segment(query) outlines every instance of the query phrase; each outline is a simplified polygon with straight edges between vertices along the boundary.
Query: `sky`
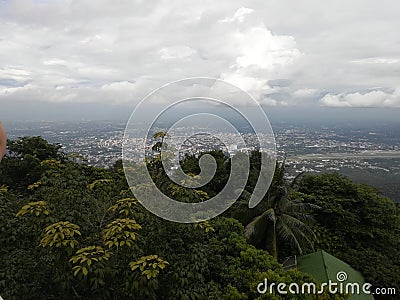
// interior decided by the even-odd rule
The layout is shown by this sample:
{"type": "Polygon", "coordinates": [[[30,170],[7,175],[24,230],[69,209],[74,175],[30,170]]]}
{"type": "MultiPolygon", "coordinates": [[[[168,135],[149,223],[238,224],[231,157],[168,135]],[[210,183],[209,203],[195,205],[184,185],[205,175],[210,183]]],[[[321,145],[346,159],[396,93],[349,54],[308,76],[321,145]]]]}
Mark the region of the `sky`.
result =
{"type": "MultiPolygon", "coordinates": [[[[395,118],[400,109],[400,36],[397,29],[400,25],[400,3],[395,0],[372,1],[368,0],[336,1],[305,0],[301,1],[283,0],[219,0],[192,1],[174,0],[163,1],[119,0],[114,1],[96,0],[24,0],[0,0],[0,119],[7,120],[42,118],[101,118],[126,116],[143,97],[166,83],[189,77],[211,77],[223,80],[244,89],[266,109],[295,112],[299,110],[321,112],[354,112],[379,110],[379,115],[384,119],[385,112],[395,118]]],[[[246,106],[246,102],[236,104],[246,106]]]]}

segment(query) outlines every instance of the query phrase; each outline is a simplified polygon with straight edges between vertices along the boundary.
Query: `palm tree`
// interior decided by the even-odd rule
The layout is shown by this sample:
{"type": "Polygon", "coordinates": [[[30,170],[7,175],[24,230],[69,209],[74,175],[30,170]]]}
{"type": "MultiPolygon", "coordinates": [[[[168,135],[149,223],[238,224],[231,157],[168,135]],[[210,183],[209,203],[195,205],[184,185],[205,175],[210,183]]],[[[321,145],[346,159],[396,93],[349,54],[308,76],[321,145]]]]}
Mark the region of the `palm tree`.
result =
{"type": "MultiPolygon", "coordinates": [[[[315,205],[303,202],[295,197],[297,181],[301,174],[291,182],[285,178],[285,160],[281,164],[277,164],[276,170],[270,187],[266,195],[259,205],[254,210],[253,215],[257,215],[245,226],[245,234],[250,242],[260,245],[276,258],[278,258],[278,252],[277,245],[279,239],[290,243],[297,248],[299,254],[302,254],[302,245],[307,244],[313,247],[313,242],[315,238],[315,234],[307,224],[312,219],[311,212],[319,207],[315,205]]],[[[249,199],[251,194],[244,190],[242,195],[245,201],[249,199]]]]}

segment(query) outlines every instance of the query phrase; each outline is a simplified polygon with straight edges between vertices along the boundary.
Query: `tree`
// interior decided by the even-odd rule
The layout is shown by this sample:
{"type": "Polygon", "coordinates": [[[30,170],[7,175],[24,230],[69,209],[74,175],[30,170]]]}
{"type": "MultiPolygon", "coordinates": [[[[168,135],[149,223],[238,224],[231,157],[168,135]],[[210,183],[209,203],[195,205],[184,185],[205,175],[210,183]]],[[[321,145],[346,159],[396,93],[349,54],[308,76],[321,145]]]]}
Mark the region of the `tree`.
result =
{"type": "MultiPolygon", "coordinates": [[[[377,190],[371,187],[355,183],[349,179],[337,173],[319,175],[318,176],[306,175],[299,182],[299,191],[305,200],[321,207],[314,216],[316,221],[312,226],[318,238],[315,246],[322,249],[349,263],[353,267],[363,273],[366,281],[377,287],[395,287],[398,291],[400,287],[400,212],[398,207],[389,199],[378,194],[377,190]]],[[[393,299],[389,296],[374,295],[375,299],[393,299]]]]}
{"type": "MultiPolygon", "coordinates": [[[[278,239],[282,239],[284,242],[288,242],[296,247],[299,253],[302,254],[302,245],[307,244],[312,247],[315,235],[307,223],[312,219],[311,212],[319,207],[309,203],[305,203],[300,199],[295,197],[297,196],[295,189],[297,179],[290,183],[285,177],[285,164],[284,160],[281,164],[277,164],[276,170],[270,187],[266,195],[259,205],[254,210],[258,214],[245,226],[245,233],[248,239],[255,244],[267,249],[270,254],[278,259],[278,239]]],[[[246,204],[251,195],[248,192],[244,190],[243,194],[246,204]]]]}
{"type": "Polygon", "coordinates": [[[64,155],[58,151],[62,148],[60,144],[49,144],[46,140],[39,136],[35,136],[33,137],[23,137],[19,139],[15,140],[8,140],[7,146],[9,152],[8,156],[13,157],[17,157],[22,158],[26,155],[30,155],[42,161],[48,159],[53,159],[60,160],[64,155]]]}
{"type": "Polygon", "coordinates": [[[231,162],[229,157],[224,153],[220,150],[215,150],[211,151],[207,151],[196,157],[195,155],[186,155],[180,162],[183,171],[187,174],[192,174],[196,175],[200,174],[199,160],[202,155],[211,155],[214,159],[216,163],[216,170],[214,175],[212,179],[204,186],[200,189],[205,192],[211,197],[212,197],[219,193],[225,186],[228,180],[231,166],[231,162]]]}
{"type": "Polygon", "coordinates": [[[0,185],[4,184],[10,188],[24,194],[27,193],[27,187],[38,180],[44,170],[41,164],[42,161],[49,160],[55,160],[64,161],[64,154],[60,152],[61,145],[57,144],[51,144],[39,136],[35,137],[23,137],[17,140],[8,140],[8,153],[2,161],[0,165],[0,185]]]}
{"type": "Polygon", "coordinates": [[[155,152],[161,152],[162,148],[163,147],[165,138],[168,137],[168,133],[163,131],[158,132],[154,133],[152,137],[155,142],[156,143],[152,146],[152,150],[155,152]]]}
{"type": "MultiPolygon", "coordinates": [[[[271,282],[288,284],[293,283],[314,282],[309,276],[297,271],[286,271],[270,254],[247,243],[242,224],[235,219],[219,217],[209,221],[192,224],[179,224],[161,219],[147,211],[131,193],[124,176],[121,163],[109,169],[98,168],[67,160],[46,159],[38,162],[42,169],[39,179],[25,188],[29,194],[16,196],[5,187],[0,187],[0,284],[1,296],[7,299],[209,299],[288,299],[287,295],[260,295],[255,287],[266,278],[271,282]]],[[[177,198],[190,198],[186,191],[178,191],[177,198]]],[[[314,295],[305,295],[301,299],[314,299],[314,295]]],[[[326,295],[321,295],[321,299],[334,299],[326,295]]]]}

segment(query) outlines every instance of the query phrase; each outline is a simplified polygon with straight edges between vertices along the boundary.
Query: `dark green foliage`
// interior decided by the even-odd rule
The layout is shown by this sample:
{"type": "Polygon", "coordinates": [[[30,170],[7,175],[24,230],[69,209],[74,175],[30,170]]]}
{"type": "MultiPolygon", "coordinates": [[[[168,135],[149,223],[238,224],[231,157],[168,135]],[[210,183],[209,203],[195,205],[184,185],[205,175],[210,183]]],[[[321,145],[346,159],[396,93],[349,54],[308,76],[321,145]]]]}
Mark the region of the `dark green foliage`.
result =
{"type": "MultiPolygon", "coordinates": [[[[307,280],[307,276],[286,272],[268,253],[248,245],[243,234],[243,226],[235,219],[217,218],[211,222],[196,224],[177,224],[160,219],[147,211],[133,198],[127,186],[121,164],[117,163],[111,169],[102,169],[48,156],[43,160],[37,159],[38,172],[36,182],[31,179],[18,187],[24,194],[17,198],[3,186],[0,193],[0,258],[2,262],[0,272],[0,295],[6,299],[204,299],[252,299],[258,297],[255,287],[265,276],[289,283],[294,280],[307,280]],[[119,227],[128,232],[128,237],[115,232],[119,227]],[[151,260],[150,269],[142,263],[151,260]],[[143,269],[135,267],[143,264],[143,269]]],[[[21,151],[11,159],[22,162],[27,155],[21,151]]],[[[15,170],[16,174],[25,166],[21,165],[15,170]]],[[[2,170],[9,171],[4,164],[2,170]]]]}
{"type": "MultiPolygon", "coordinates": [[[[278,252],[282,255],[287,248],[295,250],[295,254],[302,254],[303,248],[308,247],[313,250],[313,242],[315,238],[314,232],[310,229],[309,224],[312,220],[311,212],[319,208],[319,206],[304,202],[302,198],[298,197],[297,188],[297,177],[292,181],[286,180],[285,161],[281,163],[277,163],[272,181],[268,191],[260,203],[254,209],[248,209],[247,204],[252,195],[247,190],[243,191],[241,199],[236,207],[236,213],[233,209],[233,216],[238,215],[238,212],[243,212],[244,217],[240,218],[244,223],[246,236],[251,243],[262,249],[266,249],[273,257],[278,258],[278,252]],[[279,244],[283,249],[278,251],[279,244]],[[250,216],[254,218],[245,218],[250,216]]],[[[261,157],[253,153],[253,167],[252,174],[257,173],[259,166],[259,161],[261,157]]],[[[255,178],[250,178],[250,188],[251,188],[255,178]]]]}
{"type": "Polygon", "coordinates": [[[327,174],[319,176],[306,176],[302,179],[300,191],[305,200],[323,207],[316,215],[317,222],[314,226],[318,239],[317,248],[321,248],[345,261],[358,270],[362,272],[367,281],[378,287],[395,287],[399,292],[400,288],[400,211],[391,200],[378,195],[374,188],[354,183],[339,174],[327,174]]]}
{"type": "Polygon", "coordinates": [[[10,156],[22,158],[26,155],[30,155],[40,160],[40,161],[48,159],[60,159],[63,155],[59,150],[61,149],[61,145],[57,144],[50,144],[44,139],[39,136],[33,137],[23,137],[17,140],[8,140],[7,144],[7,148],[10,153],[10,156]]]}
{"type": "MultiPolygon", "coordinates": [[[[25,140],[14,147],[9,157],[0,164],[0,182],[9,184],[8,190],[0,185],[0,295],[5,299],[316,299],[309,295],[297,296],[261,295],[256,292],[256,286],[266,278],[270,282],[299,283],[313,281],[308,276],[297,271],[284,271],[281,265],[267,252],[249,245],[245,239],[243,225],[235,219],[219,217],[204,223],[192,224],[179,224],[166,221],[155,216],[142,207],[129,191],[120,161],[108,169],[97,168],[71,161],[59,153],[54,154],[54,149],[36,139],[25,140]],[[36,173],[31,176],[20,172],[30,169],[26,165],[30,159],[36,173]],[[39,153],[31,150],[37,146],[47,150],[39,153]],[[13,174],[13,180],[8,181],[8,174],[13,174]]],[[[394,261],[398,252],[389,257],[391,248],[398,245],[395,239],[388,242],[387,238],[395,238],[386,228],[397,218],[378,221],[371,217],[371,222],[378,227],[377,231],[371,231],[376,239],[375,244],[383,243],[389,250],[384,250],[371,246],[369,252],[358,255],[348,247],[346,262],[361,263],[368,259],[368,267],[378,270],[375,274],[378,280],[381,275],[395,277],[396,273],[386,274],[389,264],[377,264],[388,257],[394,261]]],[[[218,181],[207,190],[199,190],[200,194],[189,189],[175,195],[186,197],[189,202],[195,200],[196,196],[217,193],[229,169],[229,162],[223,154],[215,153],[219,162],[218,181]]],[[[342,245],[332,244],[345,238],[326,224],[315,225],[317,233],[325,238],[320,240],[321,245],[340,250],[342,245]]],[[[154,178],[164,185],[165,191],[170,193],[171,185],[166,180],[164,173],[157,169],[156,157],[148,162],[154,178]]],[[[366,221],[370,213],[375,214],[375,209],[362,213],[369,205],[361,205],[358,212],[348,216],[348,224],[356,224],[354,218],[362,216],[366,221]]],[[[305,182],[300,197],[315,204],[319,198],[305,182]]],[[[371,202],[389,216],[392,212],[385,203],[380,206],[372,198],[371,202]]],[[[351,247],[362,247],[371,242],[371,237],[367,243],[360,239],[351,247]]],[[[319,299],[343,299],[323,295],[319,299]]],[[[335,213],[334,207],[328,207],[328,213],[335,213]]],[[[193,171],[187,165],[183,162],[187,172],[193,171]]],[[[254,182],[254,168],[249,186],[254,182]]],[[[360,228],[352,237],[363,233],[360,228]]]]}
{"type": "MultiPolygon", "coordinates": [[[[25,201],[21,201],[7,192],[1,192],[3,216],[0,224],[6,233],[2,237],[1,258],[7,261],[1,268],[2,295],[7,299],[71,299],[75,298],[86,299],[126,299],[130,298],[145,299],[231,299],[232,295],[241,299],[252,299],[258,296],[255,287],[266,275],[271,280],[289,283],[293,281],[312,280],[303,274],[288,273],[267,253],[248,245],[243,235],[243,227],[239,222],[233,219],[218,218],[210,223],[214,231],[207,232],[200,227],[189,224],[177,224],[162,220],[146,212],[139,205],[132,213],[143,227],[136,245],[130,248],[110,248],[114,253],[110,260],[100,266],[101,274],[89,271],[87,276],[73,276],[73,263],[68,260],[74,255],[72,249],[40,247],[38,242],[43,235],[41,226],[55,221],[43,217],[26,214],[18,219],[14,215],[25,201]],[[149,253],[156,253],[170,263],[155,279],[144,278],[139,272],[130,270],[127,263],[149,253]]],[[[58,198],[48,199],[55,219],[73,219],[83,236],[77,236],[78,248],[93,244],[101,243],[97,236],[104,212],[99,203],[79,203],[79,197],[88,198],[96,194],[99,200],[102,189],[109,198],[106,187],[108,183],[116,187],[115,183],[98,182],[97,192],[85,191],[69,192],[69,198],[61,198],[62,203],[70,200],[70,207],[61,206],[70,213],[64,215],[59,209],[58,198]],[[88,218],[81,218],[79,212],[86,206],[93,208],[93,214],[90,214],[91,208],[87,210],[88,218]],[[95,213],[96,206],[100,211],[95,213]]],[[[45,195],[44,190],[50,191],[53,187],[43,186],[36,189],[41,195],[45,195]]],[[[113,212],[104,216],[106,223],[113,218],[113,212]]],[[[66,182],[60,179],[66,187],[75,181],[66,182]]]]}
{"type": "MultiPolygon", "coordinates": [[[[200,189],[207,193],[211,198],[218,193],[223,189],[227,182],[229,177],[230,171],[231,166],[229,157],[225,155],[222,151],[211,151],[209,152],[202,153],[202,155],[208,154],[212,155],[215,160],[216,164],[216,171],[213,178],[205,186],[200,189]]],[[[181,162],[181,166],[183,171],[187,174],[191,174],[196,175],[200,174],[199,160],[200,156],[199,157],[193,156],[186,156],[181,162]]]]}
{"type": "Polygon", "coordinates": [[[40,165],[41,161],[51,159],[58,160],[62,160],[64,156],[63,154],[59,152],[61,146],[50,144],[47,141],[40,137],[24,137],[17,140],[8,140],[7,145],[8,153],[2,161],[0,165],[0,185],[4,184],[10,188],[21,193],[26,193],[26,187],[39,179],[43,170],[42,166],[40,165]]]}

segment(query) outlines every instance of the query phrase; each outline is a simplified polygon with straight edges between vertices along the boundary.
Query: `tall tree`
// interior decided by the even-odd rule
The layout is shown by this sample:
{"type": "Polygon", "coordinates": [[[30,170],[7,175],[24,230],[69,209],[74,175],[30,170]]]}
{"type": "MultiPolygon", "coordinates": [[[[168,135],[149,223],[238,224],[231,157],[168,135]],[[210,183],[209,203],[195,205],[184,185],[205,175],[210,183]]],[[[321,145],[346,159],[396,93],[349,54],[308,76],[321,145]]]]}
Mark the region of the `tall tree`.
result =
{"type": "MultiPolygon", "coordinates": [[[[307,223],[312,220],[311,212],[319,207],[313,204],[305,203],[300,199],[296,197],[296,184],[298,176],[292,181],[286,180],[285,161],[278,163],[276,169],[270,188],[261,203],[255,208],[253,213],[256,215],[245,227],[245,235],[251,242],[267,250],[273,257],[278,258],[278,251],[277,247],[279,239],[290,243],[295,246],[301,255],[303,245],[306,244],[313,247],[313,242],[315,235],[307,223]]],[[[243,200],[247,201],[250,197],[250,193],[244,190],[243,195],[243,200]]],[[[265,176],[261,173],[260,176],[265,176]]]]}
{"type": "Polygon", "coordinates": [[[23,193],[27,193],[27,187],[39,179],[44,169],[40,162],[47,160],[58,160],[63,161],[65,156],[61,151],[60,153],[61,145],[57,144],[51,144],[39,136],[33,137],[25,137],[15,140],[8,140],[7,142],[8,152],[0,165],[0,185],[4,184],[13,190],[23,193]]]}

